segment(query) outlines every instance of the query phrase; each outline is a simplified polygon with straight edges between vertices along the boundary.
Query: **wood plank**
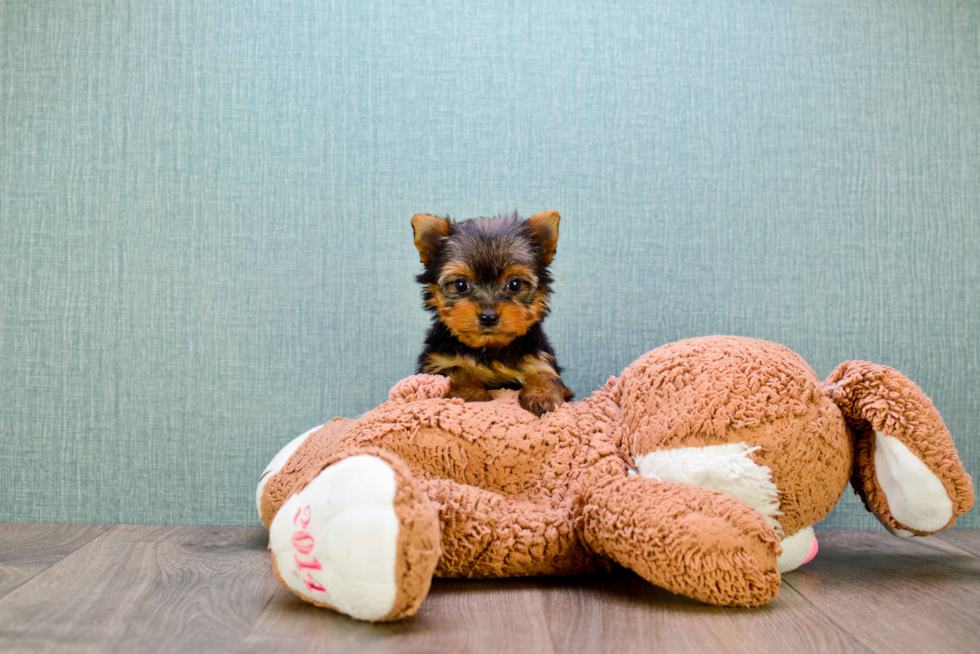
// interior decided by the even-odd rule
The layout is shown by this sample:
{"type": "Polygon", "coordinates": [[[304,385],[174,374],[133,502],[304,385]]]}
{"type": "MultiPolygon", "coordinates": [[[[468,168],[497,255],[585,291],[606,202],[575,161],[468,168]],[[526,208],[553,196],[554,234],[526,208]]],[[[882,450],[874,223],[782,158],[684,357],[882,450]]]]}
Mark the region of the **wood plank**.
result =
{"type": "Polygon", "coordinates": [[[769,652],[864,652],[868,651],[785,584],[781,588],[778,597],[763,607],[751,609],[713,607],[676,595],[652,585],[630,572],[623,570],[604,577],[580,578],[573,583],[554,580],[544,602],[557,653],[594,653],[598,648],[623,654],[657,651],[711,653],[716,652],[758,654],[769,652]]]}
{"type": "Polygon", "coordinates": [[[306,604],[284,589],[276,594],[239,650],[242,654],[264,652],[402,652],[428,651],[477,652],[594,652],[598,649],[620,653],[661,651],[736,652],[869,652],[790,588],[785,586],[776,600],[761,609],[730,609],[707,606],[654,587],[626,570],[606,576],[569,578],[478,581],[471,580],[437,581],[418,617],[386,626],[364,623],[306,604]]]}
{"type": "Polygon", "coordinates": [[[417,616],[396,623],[376,624],[362,622],[304,602],[283,587],[279,589],[238,651],[244,654],[278,652],[312,653],[465,652],[474,654],[494,652],[546,654],[553,651],[544,612],[540,582],[532,579],[474,580],[437,580],[417,616]]]}
{"type": "Polygon", "coordinates": [[[980,556],[980,530],[972,529],[953,529],[933,535],[930,539],[937,539],[970,553],[976,556],[980,556]]]}
{"type": "Polygon", "coordinates": [[[278,587],[272,575],[264,528],[193,527],[159,528],[119,526],[100,536],[41,573],[0,600],[0,651],[55,651],[59,652],[118,651],[161,652],[232,652],[278,587]]]}
{"type": "Polygon", "coordinates": [[[799,570],[786,576],[784,583],[798,591],[802,596],[872,651],[887,654],[903,652],[928,652],[932,653],[976,651],[980,637],[980,558],[925,539],[898,539],[882,531],[819,531],[817,535],[821,550],[816,559],[799,570]]]}
{"type": "Polygon", "coordinates": [[[0,523],[0,599],[30,579],[51,566],[109,529],[108,525],[84,525],[32,523],[24,524],[0,523]]]}
{"type": "Polygon", "coordinates": [[[707,606],[653,587],[625,570],[596,577],[500,580],[438,580],[417,617],[385,626],[360,622],[302,602],[274,581],[263,528],[34,525],[0,525],[0,589],[0,651],[325,652],[592,652],[600,649],[624,654],[650,650],[716,652],[944,652],[972,651],[980,640],[980,531],[958,530],[923,539],[899,540],[883,532],[818,532],[822,551],[815,561],[785,577],[779,598],[759,609],[727,609],[707,606]]]}

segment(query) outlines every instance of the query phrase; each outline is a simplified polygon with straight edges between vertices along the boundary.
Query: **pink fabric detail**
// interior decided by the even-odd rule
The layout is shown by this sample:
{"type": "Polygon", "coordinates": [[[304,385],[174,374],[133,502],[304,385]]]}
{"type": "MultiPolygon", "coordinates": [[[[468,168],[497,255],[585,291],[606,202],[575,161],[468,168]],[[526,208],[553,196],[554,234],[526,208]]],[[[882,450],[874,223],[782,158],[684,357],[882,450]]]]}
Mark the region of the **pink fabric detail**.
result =
{"type": "Polygon", "coordinates": [[[307,555],[312,552],[314,545],[314,539],[307,531],[297,531],[292,538],[292,543],[294,547],[300,554],[307,555]]]}
{"type": "Polygon", "coordinates": [[[311,519],[311,509],[309,505],[299,508],[293,520],[294,525],[303,529],[307,528],[311,519]]]}
{"type": "Polygon", "coordinates": [[[818,543],[816,537],[814,536],[811,546],[810,551],[805,559],[801,565],[803,565],[809,562],[815,558],[818,552],[818,543]]]}
{"type": "Polygon", "coordinates": [[[293,519],[293,524],[301,529],[294,534],[292,541],[292,545],[297,552],[294,556],[297,567],[300,572],[307,570],[303,579],[304,584],[311,591],[326,592],[326,588],[314,579],[310,570],[321,570],[323,565],[315,558],[311,561],[304,561],[299,558],[299,554],[308,555],[312,552],[315,542],[313,536],[306,531],[311,520],[311,508],[309,504],[298,509],[293,519]]]}

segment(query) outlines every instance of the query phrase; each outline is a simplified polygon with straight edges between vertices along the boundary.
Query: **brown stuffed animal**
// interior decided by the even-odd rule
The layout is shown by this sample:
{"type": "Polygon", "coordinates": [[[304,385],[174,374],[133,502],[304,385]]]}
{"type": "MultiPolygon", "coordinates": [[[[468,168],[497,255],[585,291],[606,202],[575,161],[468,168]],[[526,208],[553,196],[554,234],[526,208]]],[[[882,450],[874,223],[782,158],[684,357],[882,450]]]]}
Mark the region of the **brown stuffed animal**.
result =
{"type": "Polygon", "coordinates": [[[446,377],[419,375],[396,384],[387,403],[355,420],[337,419],[297,438],[276,456],[260,481],[256,495],[262,521],[270,530],[270,547],[277,579],[303,599],[363,620],[390,621],[414,614],[425,597],[433,577],[492,577],[575,574],[621,565],[664,588],[716,605],[759,606],[777,595],[782,573],[799,566],[816,552],[813,525],[833,509],[849,479],[868,507],[893,534],[925,535],[948,527],[973,505],[973,488],[938,412],[918,387],[894,369],[863,362],[844,362],[822,385],[803,359],[783,346],[744,338],[712,337],[674,343],[649,352],[591,396],[539,417],[520,408],[515,391],[496,391],[493,401],[468,403],[443,397],[449,385],[446,377]]]}

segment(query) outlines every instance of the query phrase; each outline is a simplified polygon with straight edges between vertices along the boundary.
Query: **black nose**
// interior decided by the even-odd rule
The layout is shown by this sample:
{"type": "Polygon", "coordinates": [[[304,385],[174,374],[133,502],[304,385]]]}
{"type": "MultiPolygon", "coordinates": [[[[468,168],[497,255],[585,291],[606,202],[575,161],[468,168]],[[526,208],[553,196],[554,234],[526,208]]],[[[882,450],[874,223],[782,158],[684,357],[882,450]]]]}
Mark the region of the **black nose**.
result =
{"type": "Polygon", "coordinates": [[[499,315],[495,311],[487,309],[489,310],[483,310],[479,315],[479,321],[481,326],[489,328],[495,326],[499,321],[499,315]]]}

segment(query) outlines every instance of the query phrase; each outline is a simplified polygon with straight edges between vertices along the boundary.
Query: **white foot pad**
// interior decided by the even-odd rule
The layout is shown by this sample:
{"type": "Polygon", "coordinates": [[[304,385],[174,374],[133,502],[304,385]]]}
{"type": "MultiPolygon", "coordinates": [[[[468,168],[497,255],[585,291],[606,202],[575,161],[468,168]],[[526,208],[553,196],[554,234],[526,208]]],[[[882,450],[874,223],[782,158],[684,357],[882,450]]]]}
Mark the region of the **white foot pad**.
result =
{"type": "Polygon", "coordinates": [[[329,604],[347,615],[363,620],[376,620],[390,613],[396,598],[395,570],[399,524],[393,504],[396,487],[394,471],[379,457],[358,454],[328,467],[300,492],[290,497],[277,514],[270,528],[270,546],[282,579],[293,591],[316,602],[329,604]]]}
{"type": "Polygon", "coordinates": [[[781,541],[783,552],[777,558],[777,566],[781,574],[789,572],[812,560],[817,554],[818,547],[813,527],[807,527],[781,541]]]}
{"type": "Polygon", "coordinates": [[[750,448],[746,443],[739,442],[728,444],[658,450],[636,458],[637,472],[642,476],[663,481],[671,481],[693,485],[723,493],[742,501],[762,514],[770,525],[777,531],[781,529],[777,517],[781,515],[778,489],[772,480],[772,473],[769,467],[756,464],[750,455],[761,448],[757,446],[750,448]]]}

